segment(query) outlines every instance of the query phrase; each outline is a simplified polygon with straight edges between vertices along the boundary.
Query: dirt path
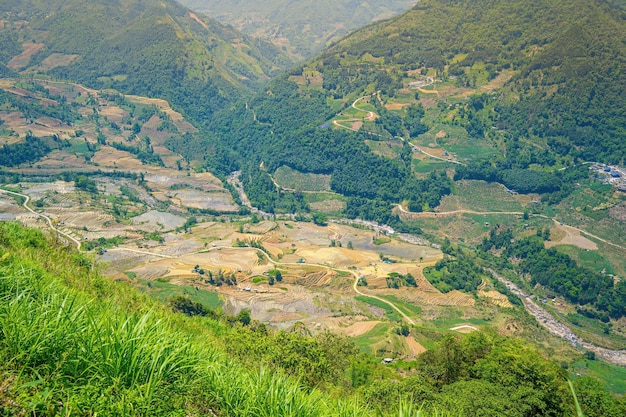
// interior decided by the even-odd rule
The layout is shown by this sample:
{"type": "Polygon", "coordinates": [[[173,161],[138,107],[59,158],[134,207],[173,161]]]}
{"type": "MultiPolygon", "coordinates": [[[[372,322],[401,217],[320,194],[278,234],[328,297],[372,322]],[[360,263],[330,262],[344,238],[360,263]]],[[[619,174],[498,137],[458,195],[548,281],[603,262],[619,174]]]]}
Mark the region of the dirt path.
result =
{"type": "Polygon", "coordinates": [[[26,210],[39,217],[45,219],[51,229],[58,234],[68,239],[75,244],[80,252],[81,250],[81,242],[70,235],[56,228],[53,224],[51,218],[43,214],[37,212],[32,209],[28,206],[28,202],[30,201],[30,197],[27,195],[11,191],[0,189],[1,193],[17,196],[25,199],[22,205],[26,210]]]}
{"type": "Polygon", "coordinates": [[[590,237],[604,243],[622,250],[626,252],[626,247],[621,246],[613,243],[597,236],[590,233],[582,229],[567,225],[564,224],[555,219],[551,219],[556,223],[558,228],[566,228],[566,233],[572,231],[572,230],[590,237]]]}
{"type": "Polygon", "coordinates": [[[597,250],[598,248],[597,244],[589,239],[585,237],[576,229],[570,226],[565,225],[555,222],[557,228],[563,231],[565,235],[562,239],[555,241],[546,241],[545,245],[548,248],[553,247],[559,245],[571,245],[576,246],[583,249],[592,250],[597,250]]]}
{"type": "Polygon", "coordinates": [[[492,270],[488,270],[492,275],[506,286],[513,293],[521,299],[526,310],[535,317],[539,324],[548,330],[551,334],[564,340],[570,343],[576,348],[592,351],[600,358],[610,363],[622,366],[626,366],[626,350],[614,350],[601,347],[586,341],[576,335],[569,327],[557,320],[549,313],[537,304],[525,293],[513,283],[507,280],[492,270]]]}

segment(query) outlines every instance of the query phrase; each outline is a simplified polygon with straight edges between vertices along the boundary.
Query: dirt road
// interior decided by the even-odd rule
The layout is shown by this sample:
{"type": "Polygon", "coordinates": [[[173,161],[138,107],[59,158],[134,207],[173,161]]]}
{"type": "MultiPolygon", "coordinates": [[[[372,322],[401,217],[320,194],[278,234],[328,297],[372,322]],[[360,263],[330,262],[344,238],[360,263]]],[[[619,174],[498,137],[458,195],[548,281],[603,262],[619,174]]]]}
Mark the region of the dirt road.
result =
{"type": "Polygon", "coordinates": [[[58,234],[61,235],[76,245],[79,251],[81,251],[81,242],[70,235],[56,228],[53,224],[51,218],[43,214],[37,212],[32,209],[28,206],[28,202],[30,201],[30,197],[27,195],[11,191],[0,189],[0,192],[6,194],[17,196],[25,199],[22,205],[26,210],[39,217],[45,219],[51,229],[58,234]]]}

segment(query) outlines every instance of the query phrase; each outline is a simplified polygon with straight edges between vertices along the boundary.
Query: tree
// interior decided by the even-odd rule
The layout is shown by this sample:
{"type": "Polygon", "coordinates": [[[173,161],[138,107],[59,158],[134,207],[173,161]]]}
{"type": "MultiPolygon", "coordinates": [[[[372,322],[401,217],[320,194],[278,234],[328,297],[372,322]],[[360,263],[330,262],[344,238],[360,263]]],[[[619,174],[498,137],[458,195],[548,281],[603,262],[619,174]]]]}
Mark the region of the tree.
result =
{"type": "Polygon", "coordinates": [[[248,309],[242,309],[238,314],[236,317],[237,321],[241,323],[242,325],[247,326],[251,323],[251,311],[248,309]]]}
{"type": "Polygon", "coordinates": [[[326,226],[327,224],[327,217],[325,214],[321,213],[316,213],[312,215],[313,222],[317,225],[322,226],[326,226]]]}

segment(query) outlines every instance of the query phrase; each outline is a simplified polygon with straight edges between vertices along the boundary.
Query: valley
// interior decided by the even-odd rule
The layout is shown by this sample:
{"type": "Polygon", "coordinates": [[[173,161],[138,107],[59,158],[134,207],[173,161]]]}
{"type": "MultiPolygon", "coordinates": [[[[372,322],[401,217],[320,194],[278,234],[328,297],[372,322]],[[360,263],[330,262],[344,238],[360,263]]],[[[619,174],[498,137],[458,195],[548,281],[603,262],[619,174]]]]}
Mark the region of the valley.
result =
{"type": "Polygon", "coordinates": [[[86,7],[83,1],[9,0],[0,10],[0,415],[180,415],[192,415],[405,416],[464,415],[621,417],[626,407],[626,214],[623,99],[626,90],[624,12],[618,2],[423,0],[415,4],[326,3],[186,1],[193,10],[170,0],[98,0],[86,7]],[[350,33],[337,14],[362,26],[350,33]],[[333,9],[321,21],[316,6],[333,9]]]}

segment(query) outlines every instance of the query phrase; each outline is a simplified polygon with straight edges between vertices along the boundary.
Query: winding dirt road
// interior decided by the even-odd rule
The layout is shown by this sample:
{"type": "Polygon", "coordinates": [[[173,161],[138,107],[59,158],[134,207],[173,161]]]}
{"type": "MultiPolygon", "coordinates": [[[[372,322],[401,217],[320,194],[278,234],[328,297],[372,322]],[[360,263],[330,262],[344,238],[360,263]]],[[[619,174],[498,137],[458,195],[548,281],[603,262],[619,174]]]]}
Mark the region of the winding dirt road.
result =
{"type": "Polygon", "coordinates": [[[58,234],[64,237],[75,244],[80,252],[81,250],[81,242],[72,236],[56,228],[53,224],[51,218],[43,214],[39,213],[32,209],[28,205],[29,200],[30,202],[30,197],[27,195],[11,191],[0,189],[0,193],[12,195],[20,197],[24,199],[22,206],[28,211],[33,214],[46,220],[46,221],[51,229],[58,234]]]}

